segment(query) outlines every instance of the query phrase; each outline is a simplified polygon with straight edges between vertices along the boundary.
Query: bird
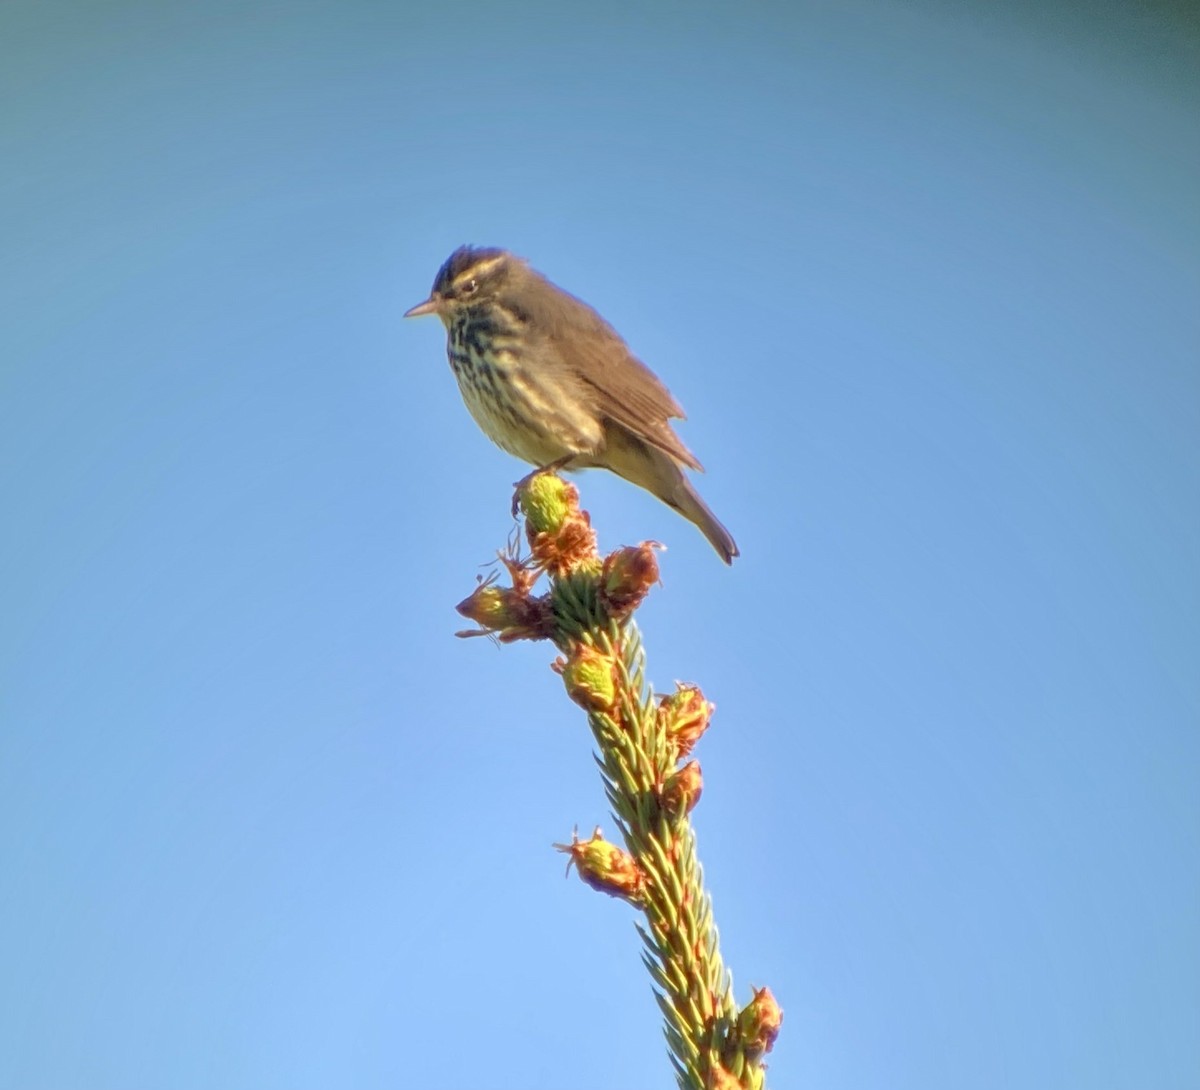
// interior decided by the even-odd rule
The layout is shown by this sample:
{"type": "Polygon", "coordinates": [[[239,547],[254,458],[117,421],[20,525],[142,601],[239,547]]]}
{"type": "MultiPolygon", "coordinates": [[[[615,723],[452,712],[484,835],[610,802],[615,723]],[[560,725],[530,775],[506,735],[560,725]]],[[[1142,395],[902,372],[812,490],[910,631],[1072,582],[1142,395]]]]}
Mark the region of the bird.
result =
{"type": "Polygon", "coordinates": [[[683,470],[703,471],[700,463],[674,432],[670,420],[684,418],[684,411],[656,375],[634,355],[619,334],[591,306],[551,282],[522,258],[501,248],[461,246],[439,268],[428,297],[405,312],[404,318],[437,315],[447,330],[447,356],[467,409],[486,436],[504,451],[542,470],[604,468],[646,490],[696,525],[727,565],[740,553],[733,537],[698,494],[683,470]]]}

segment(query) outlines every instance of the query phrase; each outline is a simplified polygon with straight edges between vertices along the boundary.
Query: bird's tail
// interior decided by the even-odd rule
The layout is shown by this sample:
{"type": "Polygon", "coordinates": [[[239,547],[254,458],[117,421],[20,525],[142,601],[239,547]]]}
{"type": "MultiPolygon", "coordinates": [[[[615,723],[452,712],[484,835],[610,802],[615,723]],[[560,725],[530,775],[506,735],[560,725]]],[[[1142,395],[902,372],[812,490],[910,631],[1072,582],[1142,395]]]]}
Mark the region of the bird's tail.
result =
{"type": "Polygon", "coordinates": [[[725,562],[729,564],[740,553],[732,536],[701,498],[677,462],[668,454],[621,429],[610,427],[608,434],[609,441],[602,457],[597,458],[592,464],[602,465],[628,480],[646,489],[697,526],[725,562]]]}
{"type": "Polygon", "coordinates": [[[679,482],[670,497],[660,496],[667,504],[677,510],[697,526],[725,562],[731,564],[734,557],[740,554],[733,537],[699,495],[682,471],[677,468],[679,482]]]}

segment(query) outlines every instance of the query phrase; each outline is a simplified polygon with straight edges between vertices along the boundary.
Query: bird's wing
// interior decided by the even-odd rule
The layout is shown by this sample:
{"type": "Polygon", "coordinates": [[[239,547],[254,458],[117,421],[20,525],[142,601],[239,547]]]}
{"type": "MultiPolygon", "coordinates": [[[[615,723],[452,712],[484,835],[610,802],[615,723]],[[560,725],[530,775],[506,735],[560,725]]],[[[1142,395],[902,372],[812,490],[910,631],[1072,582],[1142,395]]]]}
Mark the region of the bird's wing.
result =
{"type": "Polygon", "coordinates": [[[546,312],[537,316],[535,326],[545,332],[555,353],[578,379],[593,399],[596,411],[689,468],[702,471],[701,464],[674,432],[669,422],[670,418],[686,418],[683,410],[660,380],[634,355],[616,331],[588,305],[555,287],[558,299],[547,298],[546,312]]]}

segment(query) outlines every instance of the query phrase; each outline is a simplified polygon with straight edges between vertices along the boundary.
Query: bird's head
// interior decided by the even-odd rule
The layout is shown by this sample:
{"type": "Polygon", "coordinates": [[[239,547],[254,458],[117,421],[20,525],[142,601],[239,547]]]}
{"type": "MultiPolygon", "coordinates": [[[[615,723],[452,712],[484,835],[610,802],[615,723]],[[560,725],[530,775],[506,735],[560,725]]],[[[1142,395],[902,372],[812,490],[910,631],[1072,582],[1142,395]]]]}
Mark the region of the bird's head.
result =
{"type": "Polygon", "coordinates": [[[497,294],[515,269],[521,265],[520,260],[502,249],[464,246],[454,251],[437,272],[429,298],[405,312],[404,318],[436,314],[448,327],[456,311],[497,294]]]}

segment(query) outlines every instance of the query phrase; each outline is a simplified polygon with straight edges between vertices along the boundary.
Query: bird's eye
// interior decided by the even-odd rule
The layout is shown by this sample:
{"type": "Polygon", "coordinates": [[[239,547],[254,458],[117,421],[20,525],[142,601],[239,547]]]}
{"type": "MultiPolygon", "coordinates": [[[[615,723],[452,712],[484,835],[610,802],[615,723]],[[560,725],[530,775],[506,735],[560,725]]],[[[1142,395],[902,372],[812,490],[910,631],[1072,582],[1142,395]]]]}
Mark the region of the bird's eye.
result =
{"type": "Polygon", "coordinates": [[[478,281],[473,278],[462,284],[461,293],[464,295],[469,295],[474,293],[478,287],[478,281]]]}

